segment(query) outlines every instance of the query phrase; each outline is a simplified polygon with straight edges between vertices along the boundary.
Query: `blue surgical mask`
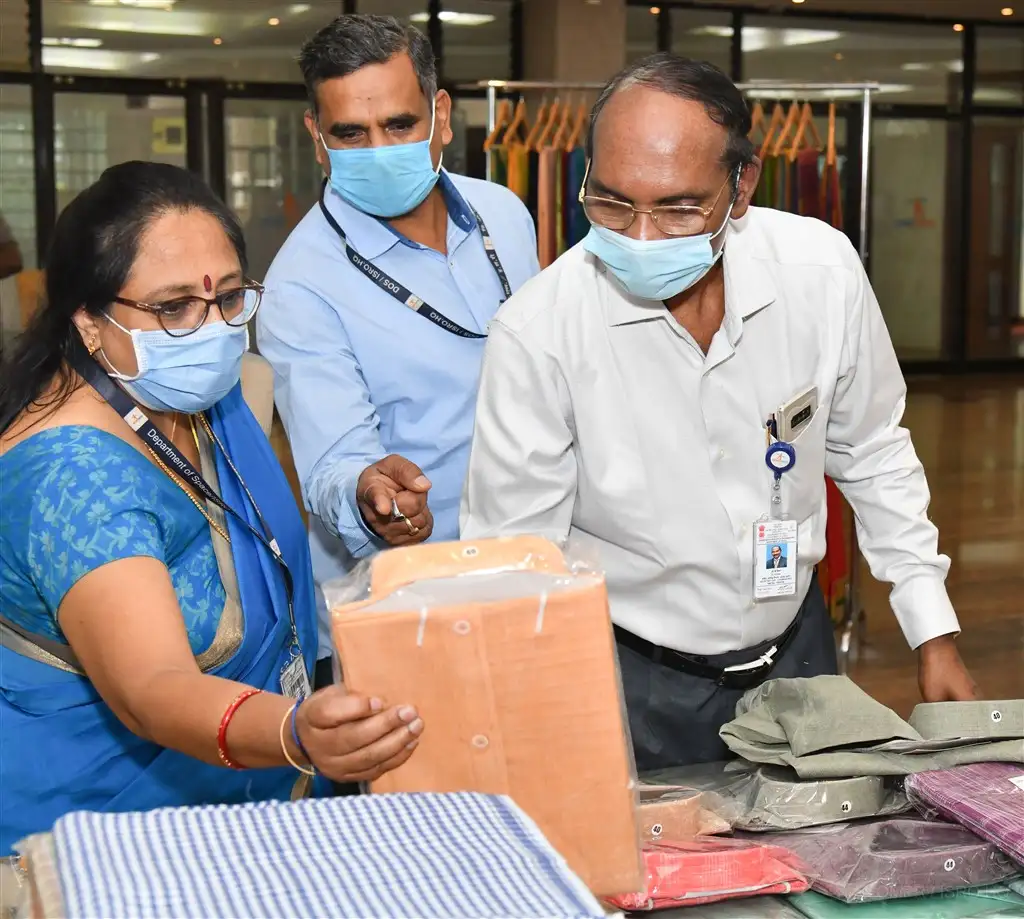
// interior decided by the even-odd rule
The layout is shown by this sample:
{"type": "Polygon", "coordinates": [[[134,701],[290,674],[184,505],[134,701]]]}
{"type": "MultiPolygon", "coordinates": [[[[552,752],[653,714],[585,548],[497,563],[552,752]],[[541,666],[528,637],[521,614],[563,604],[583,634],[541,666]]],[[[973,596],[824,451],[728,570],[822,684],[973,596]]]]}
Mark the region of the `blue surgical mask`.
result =
{"type": "Polygon", "coordinates": [[[722,255],[723,247],[714,252],[712,242],[728,225],[732,208],[731,204],[723,224],[717,231],[696,236],[646,240],[638,240],[594,224],[583,243],[585,249],[604,263],[628,293],[642,299],[657,301],[667,300],[690,288],[707,274],[722,255]]]}
{"type": "Polygon", "coordinates": [[[430,150],[436,119],[436,105],[435,101],[429,138],[425,141],[365,148],[333,149],[327,146],[321,133],[320,138],[329,157],[331,171],[330,186],[347,202],[362,212],[376,217],[388,219],[404,215],[418,207],[426,198],[438,180],[444,153],[435,170],[430,150]]]}
{"type": "Polygon", "coordinates": [[[128,330],[108,316],[110,322],[131,337],[138,370],[135,375],[130,376],[117,371],[105,353],[101,352],[110,376],[117,380],[138,404],[153,411],[170,411],[191,414],[207,410],[225,397],[239,383],[243,356],[249,345],[248,326],[232,326],[222,321],[207,322],[195,332],[185,337],[173,337],[162,330],[128,330]]]}

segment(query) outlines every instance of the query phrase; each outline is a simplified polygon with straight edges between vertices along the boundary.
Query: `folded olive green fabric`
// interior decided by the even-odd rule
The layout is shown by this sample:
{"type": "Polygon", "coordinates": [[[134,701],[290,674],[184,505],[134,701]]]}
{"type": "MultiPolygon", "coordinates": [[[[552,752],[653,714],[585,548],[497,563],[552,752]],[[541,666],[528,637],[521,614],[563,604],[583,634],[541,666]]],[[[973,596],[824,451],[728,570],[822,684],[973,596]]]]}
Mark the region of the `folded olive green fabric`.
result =
{"type": "Polygon", "coordinates": [[[823,676],[808,678],[771,680],[745,694],[737,705],[736,718],[721,728],[720,735],[731,751],[749,761],[791,767],[802,779],[900,775],[979,762],[1024,762],[1024,700],[985,702],[921,704],[915,708],[909,723],[873,699],[845,676],[823,676]]]}

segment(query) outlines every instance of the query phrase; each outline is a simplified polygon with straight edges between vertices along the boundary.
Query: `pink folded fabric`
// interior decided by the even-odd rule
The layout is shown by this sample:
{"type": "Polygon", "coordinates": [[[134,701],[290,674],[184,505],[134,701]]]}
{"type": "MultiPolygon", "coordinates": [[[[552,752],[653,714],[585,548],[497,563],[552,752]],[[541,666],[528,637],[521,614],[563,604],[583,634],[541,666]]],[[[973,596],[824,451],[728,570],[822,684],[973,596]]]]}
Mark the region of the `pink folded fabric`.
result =
{"type": "Polygon", "coordinates": [[[948,769],[917,773],[906,777],[905,786],[908,797],[921,812],[927,815],[937,815],[960,824],[996,846],[1020,864],[1024,865],[1024,766],[1010,763],[978,763],[948,769]]]}
{"type": "Polygon", "coordinates": [[[699,837],[690,841],[647,845],[642,849],[648,889],[642,894],[617,897],[609,902],[623,911],[644,911],[705,904],[731,899],[771,894],[801,893],[807,890],[809,885],[799,869],[799,862],[787,851],[777,847],[729,839],[699,837]]]}

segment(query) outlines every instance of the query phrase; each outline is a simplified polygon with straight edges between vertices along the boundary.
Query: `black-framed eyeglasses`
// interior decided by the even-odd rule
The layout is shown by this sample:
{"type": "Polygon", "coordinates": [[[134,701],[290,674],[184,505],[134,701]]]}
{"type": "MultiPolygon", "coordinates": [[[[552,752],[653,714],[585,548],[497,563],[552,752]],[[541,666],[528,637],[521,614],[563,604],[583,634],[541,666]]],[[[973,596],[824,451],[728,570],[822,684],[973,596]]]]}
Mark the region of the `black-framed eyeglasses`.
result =
{"type": "Polygon", "coordinates": [[[225,323],[235,327],[244,326],[254,317],[262,301],[264,287],[255,281],[245,280],[242,285],[222,292],[211,298],[192,296],[177,298],[159,303],[146,303],[117,296],[113,302],[156,315],[164,331],[173,337],[184,337],[194,333],[204,325],[214,305],[219,309],[225,323]]]}
{"type": "Polygon", "coordinates": [[[695,236],[707,232],[707,223],[717,206],[725,190],[733,179],[732,173],[725,181],[711,205],[705,208],[695,205],[666,205],[645,209],[639,209],[629,202],[585,194],[590,167],[588,162],[578,199],[590,223],[615,231],[624,231],[633,224],[638,214],[648,214],[659,230],[667,236],[695,236]]]}

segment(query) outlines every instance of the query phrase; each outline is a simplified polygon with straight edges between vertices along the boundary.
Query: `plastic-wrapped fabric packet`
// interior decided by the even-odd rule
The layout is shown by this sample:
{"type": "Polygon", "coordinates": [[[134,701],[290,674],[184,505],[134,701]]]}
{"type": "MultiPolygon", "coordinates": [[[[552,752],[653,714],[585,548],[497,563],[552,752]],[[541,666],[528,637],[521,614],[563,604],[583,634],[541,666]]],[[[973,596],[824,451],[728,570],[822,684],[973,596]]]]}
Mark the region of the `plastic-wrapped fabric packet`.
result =
{"type": "Polygon", "coordinates": [[[713,835],[730,832],[730,824],[705,806],[704,796],[700,791],[678,786],[642,785],[638,786],[640,827],[642,843],[684,841],[698,835],[713,835]]]}
{"type": "Polygon", "coordinates": [[[939,817],[959,823],[997,846],[1020,864],[1024,866],[1024,766],[1005,763],[979,763],[942,770],[919,773],[906,779],[907,794],[917,809],[927,816],[939,817]]]}
{"type": "Polygon", "coordinates": [[[848,903],[922,896],[1000,883],[1016,876],[1019,868],[994,846],[959,825],[931,821],[917,817],[897,817],[820,827],[749,838],[770,839],[773,844],[788,850],[798,858],[814,890],[848,903]]]}
{"type": "Polygon", "coordinates": [[[634,892],[643,887],[635,771],[604,577],[586,561],[567,556],[554,544],[539,537],[431,544],[390,550],[359,566],[344,583],[325,587],[343,679],[353,691],[415,706],[425,725],[418,748],[406,763],[372,783],[372,792],[477,792],[508,795],[540,826],[541,830],[598,897],[634,892]]]}
{"type": "Polygon", "coordinates": [[[870,817],[900,814],[912,809],[897,781],[879,776],[833,779],[802,780],[793,770],[784,767],[762,766],[738,760],[664,770],[641,777],[647,782],[691,787],[703,793],[705,807],[713,811],[736,828],[753,832],[798,829],[870,817]]]}
{"type": "Polygon", "coordinates": [[[687,842],[644,845],[643,857],[647,880],[646,890],[640,894],[610,898],[613,906],[630,912],[668,909],[681,906],[692,906],[733,899],[775,894],[786,894],[807,891],[808,884],[795,857],[785,849],[753,842],[712,837],[699,837],[687,842]]]}
{"type": "Polygon", "coordinates": [[[846,904],[812,891],[790,897],[789,901],[807,919],[1024,919],[1024,898],[1016,894],[1003,885],[972,889],[972,890],[893,900],[846,904]]]}

